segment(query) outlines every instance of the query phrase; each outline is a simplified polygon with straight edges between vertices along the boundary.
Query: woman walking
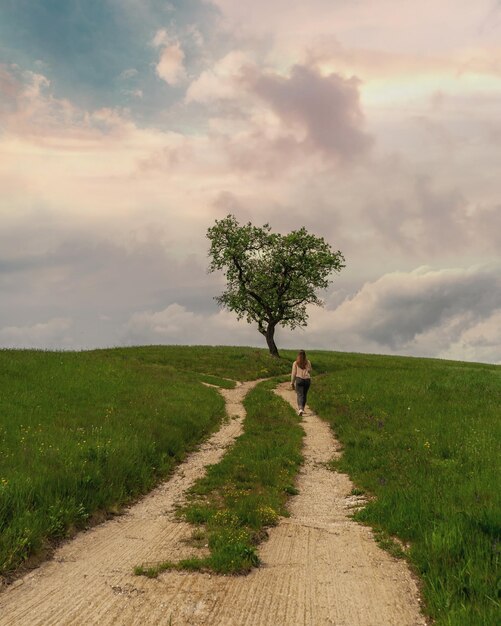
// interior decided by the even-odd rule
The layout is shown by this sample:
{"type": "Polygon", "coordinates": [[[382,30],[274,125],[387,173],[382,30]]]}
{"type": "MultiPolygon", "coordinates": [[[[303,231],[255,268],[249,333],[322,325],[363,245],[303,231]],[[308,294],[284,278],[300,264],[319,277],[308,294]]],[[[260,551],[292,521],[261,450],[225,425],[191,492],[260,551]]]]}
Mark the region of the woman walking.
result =
{"type": "Polygon", "coordinates": [[[305,350],[300,350],[296,359],[292,366],[291,381],[291,386],[296,389],[298,409],[298,415],[302,416],[305,408],[307,395],[311,382],[311,371],[312,367],[310,361],[307,359],[305,350]]]}

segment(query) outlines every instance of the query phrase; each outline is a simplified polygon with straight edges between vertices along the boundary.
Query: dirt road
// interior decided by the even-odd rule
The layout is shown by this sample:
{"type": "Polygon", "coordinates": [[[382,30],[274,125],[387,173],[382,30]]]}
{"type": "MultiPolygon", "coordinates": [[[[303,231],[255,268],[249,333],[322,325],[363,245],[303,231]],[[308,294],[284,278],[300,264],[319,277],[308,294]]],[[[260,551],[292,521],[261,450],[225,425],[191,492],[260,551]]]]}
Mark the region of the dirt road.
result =
{"type": "MultiPolygon", "coordinates": [[[[223,392],[231,420],[195,453],[180,465],[172,477],[121,516],[83,533],[57,550],[53,560],[43,565],[0,594],[0,622],[1,626],[69,624],[130,625],[148,624],[177,626],[190,624],[245,626],[323,626],[421,626],[427,623],[420,614],[416,586],[405,564],[392,558],[375,544],[369,529],[352,521],[349,516],[357,500],[350,495],[352,486],[347,476],[327,470],[324,464],[336,454],[338,446],[328,426],[310,411],[304,416],[305,440],[305,462],[298,481],[299,494],[291,499],[291,516],[270,531],[270,538],[259,548],[263,565],[245,577],[228,577],[205,574],[166,572],[156,580],[133,576],[134,565],[166,559],[178,560],[197,552],[182,541],[192,534],[189,525],[174,520],[174,507],[188,487],[203,473],[206,465],[217,462],[241,431],[244,414],[242,403],[245,394],[257,383],[251,382],[223,392]]],[[[278,393],[289,402],[294,403],[293,393],[281,385],[278,393]]]]}

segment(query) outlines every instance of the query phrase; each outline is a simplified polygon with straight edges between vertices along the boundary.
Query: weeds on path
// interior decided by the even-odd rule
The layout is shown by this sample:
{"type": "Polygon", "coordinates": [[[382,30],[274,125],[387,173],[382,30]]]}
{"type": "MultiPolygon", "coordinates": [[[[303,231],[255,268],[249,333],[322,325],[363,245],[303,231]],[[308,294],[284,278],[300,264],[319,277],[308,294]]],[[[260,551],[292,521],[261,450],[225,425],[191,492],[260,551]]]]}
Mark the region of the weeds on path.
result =
{"type": "Polygon", "coordinates": [[[221,462],[208,468],[207,475],[196,483],[191,490],[189,502],[180,512],[184,518],[198,527],[194,534],[197,540],[205,542],[210,550],[210,555],[203,558],[193,558],[176,563],[165,562],[153,567],[137,567],[135,573],[154,577],[166,569],[210,570],[220,573],[242,574],[259,564],[256,546],[265,535],[267,527],[275,525],[281,516],[287,515],[286,502],[290,494],[295,493],[294,480],[302,460],[300,452],[303,434],[298,418],[290,406],[272,392],[276,382],[269,381],[260,384],[250,392],[244,402],[247,413],[243,433],[224,457],[221,462]]]}

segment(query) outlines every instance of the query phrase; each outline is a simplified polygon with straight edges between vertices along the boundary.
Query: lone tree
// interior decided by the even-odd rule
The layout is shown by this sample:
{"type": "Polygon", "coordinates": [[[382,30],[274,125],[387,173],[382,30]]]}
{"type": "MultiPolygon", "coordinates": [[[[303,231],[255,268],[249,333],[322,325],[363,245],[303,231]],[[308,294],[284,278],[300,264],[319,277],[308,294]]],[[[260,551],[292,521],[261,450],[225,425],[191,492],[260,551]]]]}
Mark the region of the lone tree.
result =
{"type": "Polygon", "coordinates": [[[315,292],[327,287],[331,281],[327,277],[333,272],[338,272],[345,266],[342,252],[333,250],[323,238],[312,235],[303,227],[286,235],[272,233],[269,224],[257,228],[250,223],[240,226],[233,215],[229,215],[208,229],[207,236],[211,243],[209,255],[212,259],[208,271],[224,270],[228,287],[216,300],[220,305],[237,314],[238,319],[246,318],[249,323],[257,322],[258,330],[266,339],[271,355],[278,357],[279,353],[273,337],[277,326],[293,328],[306,326],[308,317],[306,310],[308,304],[324,305],[315,292]]]}

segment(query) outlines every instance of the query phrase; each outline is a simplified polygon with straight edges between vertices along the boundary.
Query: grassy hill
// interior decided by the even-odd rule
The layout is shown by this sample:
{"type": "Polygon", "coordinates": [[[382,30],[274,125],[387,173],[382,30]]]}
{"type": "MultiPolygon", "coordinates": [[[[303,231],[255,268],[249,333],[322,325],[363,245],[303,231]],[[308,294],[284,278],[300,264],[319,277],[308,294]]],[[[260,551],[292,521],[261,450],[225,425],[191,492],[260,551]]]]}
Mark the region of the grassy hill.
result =
{"type": "MultiPolygon", "coordinates": [[[[206,382],[231,387],[232,381],[288,375],[294,352],[284,352],[282,360],[271,359],[265,351],[248,348],[154,346],[83,352],[82,353],[0,350],[0,574],[8,575],[37,555],[42,556],[54,541],[119,508],[156,485],[193,448],[216,428],[224,416],[224,404],[217,391],[200,384],[206,382]]],[[[321,417],[329,421],[345,449],[339,465],[371,499],[358,518],[372,525],[386,546],[405,555],[422,580],[427,609],[439,624],[475,625],[499,623],[500,502],[499,492],[499,443],[501,439],[501,367],[448,361],[326,352],[310,352],[316,375],[309,402],[321,417]]],[[[266,420],[266,430],[270,428],[269,416],[283,409],[272,406],[271,395],[259,391],[253,400],[252,429],[259,428],[259,420],[266,420]]]]}
{"type": "Polygon", "coordinates": [[[249,349],[187,348],[151,348],[83,351],[82,353],[0,350],[0,530],[0,574],[10,573],[32,555],[43,553],[50,545],[48,540],[60,538],[89,523],[89,517],[100,517],[149,490],[162,478],[166,476],[185,454],[217,427],[224,415],[224,402],[217,392],[200,383],[204,381],[228,385],[220,376],[249,379],[277,374],[287,369],[285,363],[277,363],[264,352],[249,349]]]}

